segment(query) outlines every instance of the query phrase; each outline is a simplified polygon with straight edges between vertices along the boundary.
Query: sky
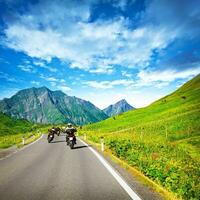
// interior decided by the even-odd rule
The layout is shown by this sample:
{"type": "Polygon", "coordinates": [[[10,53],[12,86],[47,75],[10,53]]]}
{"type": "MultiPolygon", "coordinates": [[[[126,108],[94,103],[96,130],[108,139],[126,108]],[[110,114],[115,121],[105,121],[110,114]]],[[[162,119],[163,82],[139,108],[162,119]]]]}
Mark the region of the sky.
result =
{"type": "Polygon", "coordinates": [[[175,90],[193,77],[200,73],[200,0],[143,0],[89,0],[85,1],[79,0],[0,0],[0,99],[11,96],[21,89],[32,87],[40,87],[45,86],[52,90],[60,90],[70,96],[74,96],[88,100],[101,109],[122,99],[126,99],[131,105],[137,108],[145,106],[175,90]]]}

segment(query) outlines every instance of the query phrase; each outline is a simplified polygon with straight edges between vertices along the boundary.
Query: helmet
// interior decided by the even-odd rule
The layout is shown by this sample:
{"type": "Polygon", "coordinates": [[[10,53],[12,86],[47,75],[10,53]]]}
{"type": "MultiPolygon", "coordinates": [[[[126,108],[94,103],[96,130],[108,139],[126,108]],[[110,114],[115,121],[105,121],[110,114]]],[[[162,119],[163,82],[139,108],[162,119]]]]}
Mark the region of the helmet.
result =
{"type": "Polygon", "coordinates": [[[73,124],[69,123],[68,122],[67,127],[72,127],[72,125],[73,124]]]}

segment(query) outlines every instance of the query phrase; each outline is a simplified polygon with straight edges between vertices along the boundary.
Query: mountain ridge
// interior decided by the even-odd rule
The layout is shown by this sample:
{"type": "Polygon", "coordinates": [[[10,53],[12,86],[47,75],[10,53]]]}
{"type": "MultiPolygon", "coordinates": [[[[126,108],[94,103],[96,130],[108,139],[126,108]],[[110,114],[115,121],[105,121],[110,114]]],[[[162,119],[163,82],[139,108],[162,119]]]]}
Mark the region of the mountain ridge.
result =
{"type": "Polygon", "coordinates": [[[108,117],[105,113],[88,101],[78,98],[74,96],[69,96],[61,91],[60,90],[52,91],[48,87],[42,86],[44,87],[35,88],[37,87],[27,88],[19,91],[10,98],[5,98],[2,100],[0,100],[0,111],[9,115],[13,117],[26,119],[32,122],[41,123],[63,123],[70,122],[75,124],[80,125],[96,122],[107,118],[108,117]]]}

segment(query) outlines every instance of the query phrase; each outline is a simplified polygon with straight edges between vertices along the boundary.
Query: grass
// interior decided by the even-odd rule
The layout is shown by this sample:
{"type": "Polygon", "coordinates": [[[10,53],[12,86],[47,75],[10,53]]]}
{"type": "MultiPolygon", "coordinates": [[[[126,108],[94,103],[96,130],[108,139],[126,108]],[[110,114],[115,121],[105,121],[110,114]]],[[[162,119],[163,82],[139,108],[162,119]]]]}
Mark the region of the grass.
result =
{"type": "MultiPolygon", "coordinates": [[[[111,160],[119,165],[127,171],[145,185],[152,188],[153,190],[158,192],[164,198],[166,197],[167,200],[179,200],[173,194],[169,192],[161,186],[156,183],[142,173],[138,170],[130,165],[125,161],[124,160],[119,158],[115,156],[111,150],[107,148],[102,152],[101,148],[101,144],[92,142],[87,140],[87,143],[93,146],[97,150],[105,156],[110,158],[111,160]]],[[[84,141],[84,137],[81,136],[81,137],[84,141]]]]}
{"type": "Polygon", "coordinates": [[[195,200],[200,199],[200,125],[200,75],[199,75],[171,94],[155,102],[147,107],[127,112],[97,123],[85,126],[80,130],[80,134],[84,134],[87,133],[87,138],[92,141],[98,143],[103,136],[104,138],[106,147],[110,149],[114,155],[140,171],[149,178],[165,188],[172,193],[178,198],[195,200]]]}
{"type": "Polygon", "coordinates": [[[32,123],[26,120],[16,119],[12,118],[5,114],[1,113],[0,114],[0,149],[2,149],[10,147],[14,145],[18,146],[16,147],[21,147],[22,145],[22,140],[24,137],[25,141],[25,145],[31,142],[32,142],[41,136],[41,134],[47,132],[48,127],[47,125],[35,124],[32,123]]]}

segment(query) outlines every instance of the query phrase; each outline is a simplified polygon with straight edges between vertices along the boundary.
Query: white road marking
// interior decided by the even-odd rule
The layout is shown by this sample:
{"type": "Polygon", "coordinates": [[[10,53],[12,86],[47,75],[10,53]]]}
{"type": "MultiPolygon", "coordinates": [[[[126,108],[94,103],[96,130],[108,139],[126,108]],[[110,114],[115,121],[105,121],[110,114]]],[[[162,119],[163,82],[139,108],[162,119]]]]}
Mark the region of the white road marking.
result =
{"type": "Polygon", "coordinates": [[[17,153],[18,152],[22,151],[27,148],[39,141],[43,136],[45,134],[43,134],[39,137],[41,138],[39,138],[33,142],[25,146],[20,149],[15,150],[15,151],[8,155],[4,157],[0,158],[0,161],[5,159],[17,153]]]}
{"type": "Polygon", "coordinates": [[[131,199],[136,200],[142,200],[131,188],[125,181],[113,168],[101,155],[86,143],[79,138],[80,141],[90,149],[93,153],[100,161],[104,166],[113,176],[121,186],[128,194],[131,198],[131,199]]]}

